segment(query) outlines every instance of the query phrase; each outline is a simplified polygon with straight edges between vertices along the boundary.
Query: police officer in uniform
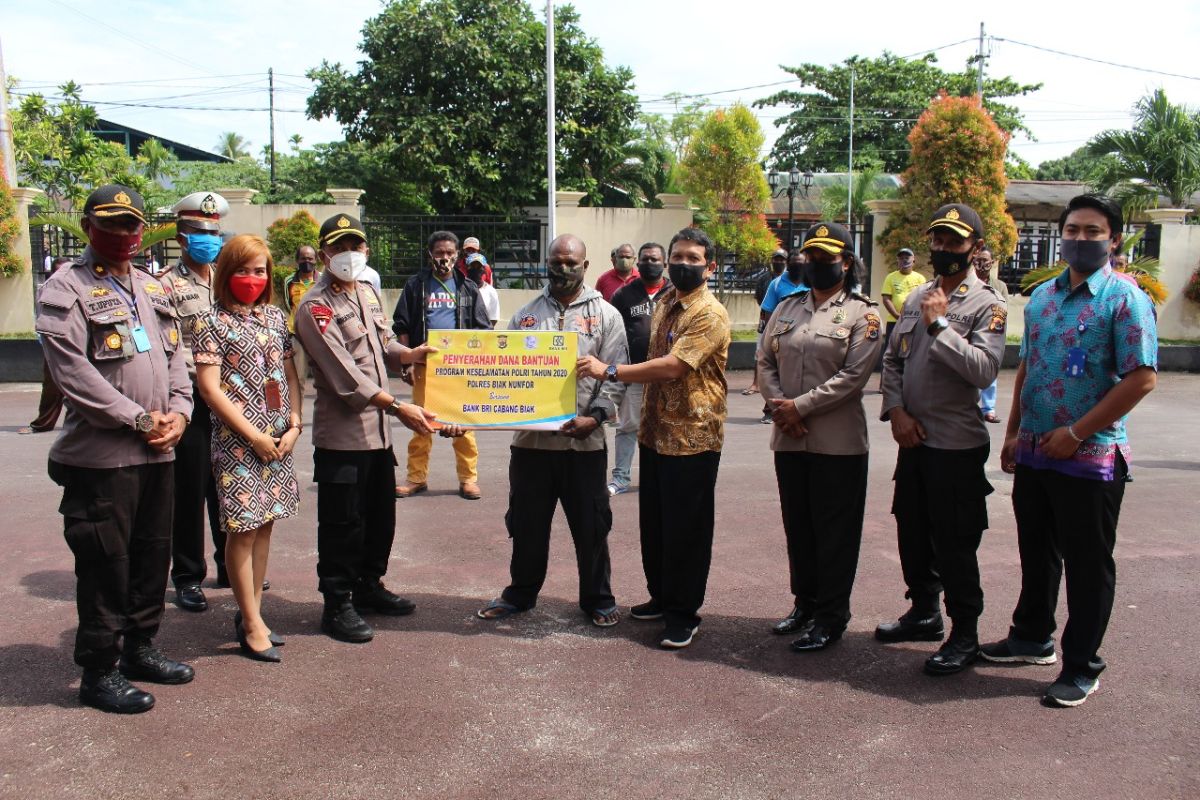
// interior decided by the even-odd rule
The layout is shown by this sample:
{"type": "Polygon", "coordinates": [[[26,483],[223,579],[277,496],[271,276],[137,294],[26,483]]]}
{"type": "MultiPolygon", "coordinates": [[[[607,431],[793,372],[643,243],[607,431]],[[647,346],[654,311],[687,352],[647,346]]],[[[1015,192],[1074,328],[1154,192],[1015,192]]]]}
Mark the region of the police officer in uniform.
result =
{"type": "Polygon", "coordinates": [[[881,348],[881,323],[876,304],[858,291],[860,276],[852,237],[842,225],[824,221],[809,228],[802,249],[807,256],[802,276],[807,289],[781,301],[768,322],[759,364],[760,388],[773,414],[774,428],[771,442],[785,530],[794,609],[772,628],[776,634],[801,633],[791,646],[799,653],[820,650],[840,639],[850,618],[850,599],[859,557],[866,497],[869,439],[861,397],[881,348]]]}
{"type": "Polygon", "coordinates": [[[183,198],[171,208],[176,217],[176,239],[181,249],[181,258],[160,277],[174,307],[182,329],[188,374],[193,386],[194,415],[178,446],[175,470],[175,514],[172,533],[172,577],[177,605],[186,611],[201,612],[209,607],[201,585],[207,574],[204,530],[205,508],[214,544],[218,585],[228,586],[223,559],[225,537],[218,520],[216,487],[211,468],[211,418],[209,408],[195,388],[196,371],[191,349],[191,341],[195,325],[210,309],[214,300],[212,289],[216,259],[222,245],[220,218],[228,213],[228,202],[218,194],[200,191],[183,198]]]}
{"type": "Polygon", "coordinates": [[[79,695],[83,703],[111,713],[138,713],[151,709],[155,697],[130,685],[128,678],[168,684],[187,683],[195,677],[191,667],[164,657],[151,643],[159,628],[170,557],[170,531],[174,494],[174,449],[186,428],[193,405],[177,317],[160,281],[131,266],[131,259],[139,252],[145,224],[142,199],[132,188],[108,184],[93,191],[86,200],[82,224],[90,243],[78,261],[52,275],[39,294],[37,325],[52,378],[67,400],[64,430],[49,451],[49,475],[63,490],[64,535],[76,559],[78,623],[74,659],[84,670],[79,695]]]}
{"type": "MultiPolygon", "coordinates": [[[[416,605],[386,589],[380,580],[386,571],[395,531],[395,462],[389,416],[394,416],[412,430],[430,434],[434,416],[415,405],[398,401],[388,390],[388,366],[399,372],[403,365],[420,362],[431,349],[426,345],[411,350],[392,339],[390,323],[372,286],[360,280],[366,265],[366,238],[359,220],[343,213],[327,219],[320,229],[321,260],[327,266],[318,283],[303,297],[295,316],[295,333],[310,358],[316,395],[313,415],[314,479],[318,486],[318,586],[326,601],[320,629],[337,640],[360,643],[373,639],[373,631],[358,612],[375,612],[397,616],[411,613],[416,605]]],[[[442,435],[461,435],[461,430],[448,426],[442,435]]]]}
{"type": "Polygon", "coordinates": [[[1007,308],[1005,301],[970,268],[971,259],[983,245],[984,228],[978,214],[965,204],[949,204],[937,209],[927,231],[935,279],[909,293],[884,357],[882,420],[890,421],[894,438],[900,447],[895,475],[893,510],[897,523],[899,554],[911,608],[895,622],[880,624],[875,637],[885,642],[942,640],[944,630],[938,603],[942,589],[953,630],[939,651],[924,662],[927,674],[944,675],[960,672],[978,657],[977,620],[984,606],[976,552],[987,522],[986,496],[993,491],[983,471],[990,449],[989,435],[978,406],[978,392],[995,381],[1004,349],[1007,308]]]}

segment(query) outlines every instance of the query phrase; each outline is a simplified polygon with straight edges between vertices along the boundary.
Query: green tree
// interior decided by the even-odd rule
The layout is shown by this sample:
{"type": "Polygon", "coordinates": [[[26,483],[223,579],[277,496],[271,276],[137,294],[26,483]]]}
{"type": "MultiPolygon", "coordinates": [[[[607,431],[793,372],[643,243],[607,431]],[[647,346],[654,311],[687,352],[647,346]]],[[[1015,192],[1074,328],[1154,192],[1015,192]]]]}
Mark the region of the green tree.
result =
{"type": "MultiPolygon", "coordinates": [[[[886,51],[878,58],[853,57],[830,67],[809,63],[782,68],[804,84],[803,90],[786,89],[754,103],[755,107],[787,106],[792,110],[774,122],[782,131],[770,154],[774,163],[795,164],[814,171],[845,171],[848,160],[850,75],[854,72],[854,170],[873,165],[887,172],[899,172],[907,166],[909,154],[906,139],[919,113],[942,91],[952,96],[969,96],[976,93],[976,70],[970,66],[958,73],[948,73],[936,66],[937,58],[932,53],[916,59],[904,59],[886,51]]],[[[1029,133],[1017,108],[998,101],[1006,98],[1024,96],[1039,89],[1042,84],[1023,84],[1007,77],[984,79],[985,106],[1003,131],[1029,133]]]]}
{"type": "MultiPolygon", "coordinates": [[[[333,117],[343,126],[348,142],[369,145],[392,165],[391,171],[421,188],[428,204],[439,211],[481,210],[501,212],[545,201],[545,118],[544,27],[528,4],[501,0],[394,0],[363,27],[362,54],[356,73],[327,62],[307,74],[316,84],[307,106],[311,118],[333,117]]],[[[568,5],[555,11],[558,183],[587,192],[590,201],[597,202],[612,171],[622,165],[638,108],[628,68],[606,66],[600,47],[583,33],[575,10],[568,5]]]]}
{"type": "Polygon", "coordinates": [[[276,266],[295,266],[295,253],[298,248],[306,245],[316,248],[319,240],[319,223],[312,214],[305,210],[301,210],[294,213],[291,217],[278,219],[270,224],[267,231],[267,243],[276,266]]]}
{"type": "Polygon", "coordinates": [[[235,132],[224,132],[220,136],[214,151],[223,156],[233,161],[250,157],[249,142],[243,137],[235,132]]]}
{"type": "Polygon", "coordinates": [[[1191,196],[1200,189],[1200,114],[1186,106],[1171,104],[1163,90],[1158,89],[1151,95],[1141,98],[1135,106],[1135,118],[1132,131],[1108,130],[1094,137],[1086,148],[1088,155],[1103,159],[1091,180],[1097,190],[1111,193],[1130,211],[1157,206],[1160,194],[1166,196],[1173,207],[1191,207],[1191,196]]]}
{"type": "Polygon", "coordinates": [[[98,124],[98,115],[94,108],[83,103],[80,96],[81,87],[71,81],[59,87],[62,101],[51,104],[41,93],[27,95],[12,112],[14,151],[18,174],[23,183],[42,189],[55,205],[67,209],[81,207],[89,192],[98,185],[117,183],[129,186],[144,194],[150,189],[150,182],[142,175],[124,148],[115,143],[102,140],[93,133],[98,124]]]}
{"type": "Polygon", "coordinates": [[[706,115],[689,138],[679,169],[681,183],[699,207],[702,216],[708,218],[707,229],[721,250],[736,253],[752,263],[764,263],[779,243],[767,227],[763,211],[771,194],[759,162],[759,153],[764,142],[764,135],[753,113],[744,105],[736,104],[727,109],[718,109],[706,115]]]}
{"type": "Polygon", "coordinates": [[[1062,181],[1089,182],[1094,172],[1098,169],[1100,160],[1089,153],[1086,145],[1073,151],[1068,155],[1061,158],[1044,161],[1039,164],[1035,173],[1035,179],[1042,181],[1062,181]]]}
{"type": "Polygon", "coordinates": [[[171,205],[176,198],[174,191],[165,188],[165,184],[177,177],[180,172],[180,162],[177,156],[157,139],[149,139],[140,147],[134,160],[136,169],[148,181],[144,196],[145,207],[151,211],[158,208],[171,205]]]}
{"type": "Polygon", "coordinates": [[[3,164],[0,162],[0,275],[11,277],[24,271],[24,263],[16,251],[16,242],[22,231],[22,225],[17,215],[17,205],[10,189],[3,164]]]}
{"type": "Polygon", "coordinates": [[[882,236],[884,247],[892,256],[903,246],[919,252],[927,249],[926,229],[933,212],[943,204],[954,202],[966,204],[978,212],[983,222],[986,241],[998,258],[1003,259],[1013,252],[1016,242],[1016,226],[1006,210],[1005,194],[1007,186],[1004,164],[1009,135],[1000,129],[990,114],[982,108],[978,96],[961,98],[942,95],[931,103],[909,135],[913,155],[898,194],[900,202],[882,236]]]}
{"type": "Polygon", "coordinates": [[[847,218],[847,200],[852,204],[851,216],[854,222],[862,223],[870,212],[866,204],[868,200],[891,198],[896,195],[897,187],[892,177],[883,175],[878,169],[871,167],[853,174],[852,194],[848,199],[847,192],[848,180],[821,189],[822,218],[829,220],[840,221],[847,218]]]}

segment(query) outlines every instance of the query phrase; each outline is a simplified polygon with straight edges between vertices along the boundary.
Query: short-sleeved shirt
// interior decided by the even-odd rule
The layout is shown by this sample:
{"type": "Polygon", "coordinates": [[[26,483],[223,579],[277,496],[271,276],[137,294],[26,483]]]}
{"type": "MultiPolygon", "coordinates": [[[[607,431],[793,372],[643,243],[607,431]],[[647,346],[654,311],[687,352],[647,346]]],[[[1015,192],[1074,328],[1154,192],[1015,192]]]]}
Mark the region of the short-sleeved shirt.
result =
{"type": "Polygon", "coordinates": [[[761,305],[761,310],[769,315],[774,312],[780,301],[795,294],[808,289],[803,282],[793,283],[786,271],[770,282],[761,305]]]}
{"type": "Polygon", "coordinates": [[[307,280],[301,277],[302,273],[297,270],[285,282],[284,300],[288,311],[287,320],[288,331],[294,333],[295,312],[306,293],[312,288],[318,275],[315,270],[306,273],[310,276],[307,280]]]}
{"type": "Polygon", "coordinates": [[[639,443],[661,455],[678,456],[722,450],[725,418],[727,414],[725,369],[731,336],[728,312],[704,285],[681,297],[675,287],[669,288],[659,301],[652,319],[648,360],[671,354],[691,367],[681,378],[646,384],[639,432],[639,443]]]}
{"type": "Polygon", "coordinates": [[[457,328],[456,303],[456,285],[453,273],[444,280],[439,279],[431,273],[428,278],[425,295],[427,330],[449,330],[457,328]]]}
{"type": "Polygon", "coordinates": [[[614,268],[605,272],[597,279],[595,288],[601,295],[606,302],[610,302],[615,293],[621,288],[640,278],[640,274],[635,267],[623,278],[614,268]]]}
{"type": "Polygon", "coordinates": [[[1124,416],[1087,439],[1070,459],[1049,459],[1036,446],[1042,434],[1073,423],[1086,414],[1128,373],[1145,365],[1157,370],[1157,331],[1152,305],[1140,288],[1105,266],[1071,291],[1068,270],[1035,289],[1025,310],[1025,325],[1020,354],[1025,364],[1025,379],[1021,394],[1021,417],[1016,462],[1035,468],[1050,469],[1086,479],[1113,480],[1118,451],[1128,462],[1129,450],[1124,416]]]}
{"type": "MultiPolygon", "coordinates": [[[[895,308],[902,309],[905,301],[910,292],[924,284],[928,279],[914,269],[906,275],[899,270],[892,271],[885,278],[880,292],[881,296],[889,296],[895,308]]],[[[887,311],[885,306],[886,322],[896,322],[897,318],[887,311]]]]}

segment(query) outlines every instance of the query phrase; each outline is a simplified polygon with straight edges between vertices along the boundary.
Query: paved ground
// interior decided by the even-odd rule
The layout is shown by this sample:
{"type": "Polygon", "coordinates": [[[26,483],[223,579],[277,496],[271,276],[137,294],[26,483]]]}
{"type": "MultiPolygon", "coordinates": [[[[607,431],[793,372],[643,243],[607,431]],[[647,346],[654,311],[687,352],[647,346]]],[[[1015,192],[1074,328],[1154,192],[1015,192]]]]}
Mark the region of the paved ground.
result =
{"type": "MultiPolygon", "coordinates": [[[[0,798],[195,797],[765,798],[1060,797],[1194,798],[1200,795],[1196,590],[1200,569],[1196,497],[1200,467],[1200,376],[1166,375],[1133,419],[1136,480],[1127,493],[1118,547],[1119,594],[1104,652],[1111,665],[1097,694],[1081,709],[1054,711],[1039,706],[1039,691],[1055,676],[1055,667],[980,667],[956,678],[928,679],[919,669],[931,646],[878,646],[870,630],[904,608],[889,502],[894,449],[883,423],[872,423],[871,491],[852,621],[846,639],[823,654],[796,656],[766,628],[789,607],[783,539],[765,426],[757,424],[757,399],[733,394],[720,480],[715,555],[701,635],[690,649],[676,655],[655,648],[657,625],[628,620],[606,632],[591,627],[576,610],[573,559],[561,514],[556,523],[551,572],[539,608],[508,623],[484,624],[471,613],[504,585],[509,547],[503,527],[508,434],[481,434],[483,502],[456,497],[450,447],[439,441],[434,457],[433,492],[401,503],[389,583],[418,600],[415,616],[379,623],[377,640],[365,647],[336,643],[314,632],[321,607],[315,589],[315,501],[307,436],[299,462],[305,489],[301,516],[278,526],[266,617],[288,640],[281,666],[254,663],[237,655],[231,637],[232,598],[228,590],[209,590],[211,611],[193,616],[168,605],[159,645],[197,667],[193,685],[155,689],[159,704],[150,714],[123,719],[80,708],[74,698],[79,677],[70,656],[74,625],[72,564],[61,536],[57,491],[44,473],[50,436],[17,436],[36,406],[36,386],[0,386],[0,454],[6,491],[0,576],[0,798]]],[[[1009,482],[992,455],[991,527],[980,552],[987,604],[981,628],[986,637],[1003,635],[1019,585],[1009,482]]],[[[645,599],[637,548],[636,493],[614,500],[614,589],[623,605],[645,599]]],[[[1001,402],[1006,405],[1011,372],[1002,377],[1001,402]]],[[[737,372],[730,385],[741,390],[750,376],[737,372]]]]}

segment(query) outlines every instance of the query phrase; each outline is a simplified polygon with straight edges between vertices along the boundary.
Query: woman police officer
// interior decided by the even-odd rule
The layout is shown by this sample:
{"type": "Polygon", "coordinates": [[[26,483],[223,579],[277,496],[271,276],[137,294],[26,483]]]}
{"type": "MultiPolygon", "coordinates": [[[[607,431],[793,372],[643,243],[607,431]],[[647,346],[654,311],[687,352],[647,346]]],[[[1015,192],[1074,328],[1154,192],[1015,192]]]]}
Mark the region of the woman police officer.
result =
{"type": "Polygon", "coordinates": [[[781,302],[767,323],[764,342],[758,364],[760,389],[773,410],[772,444],[795,604],[791,613],[772,628],[776,634],[800,633],[791,648],[800,652],[821,650],[840,638],[850,618],[849,602],[858,560],[865,506],[868,458],[868,436],[861,394],[878,359],[881,342],[881,321],[874,302],[859,292],[859,265],[849,231],[834,222],[822,222],[808,229],[802,249],[808,259],[803,271],[804,282],[810,288],[781,302]]]}

